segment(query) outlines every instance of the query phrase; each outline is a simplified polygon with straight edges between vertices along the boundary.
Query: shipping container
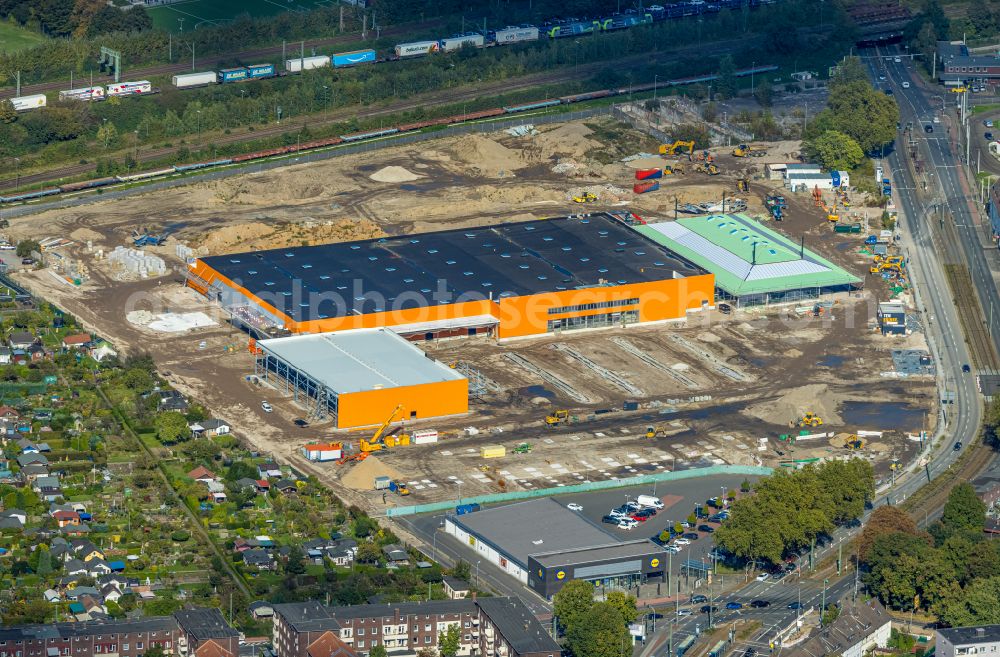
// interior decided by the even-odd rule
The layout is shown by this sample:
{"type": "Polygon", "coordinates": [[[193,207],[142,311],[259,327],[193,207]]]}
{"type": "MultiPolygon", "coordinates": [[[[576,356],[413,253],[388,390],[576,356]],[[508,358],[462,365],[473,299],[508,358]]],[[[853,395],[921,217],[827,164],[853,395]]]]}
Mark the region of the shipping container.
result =
{"type": "Polygon", "coordinates": [[[374,480],[374,490],[384,490],[389,488],[391,482],[391,478],[387,476],[377,476],[374,480]]]}
{"type": "Polygon", "coordinates": [[[331,59],[333,66],[337,68],[348,67],[361,64],[377,62],[377,54],[375,50],[369,49],[365,50],[334,54],[331,59]]]}
{"type": "Polygon", "coordinates": [[[636,183],[633,188],[634,193],[639,194],[655,191],[659,189],[659,182],[653,181],[646,182],[636,183]]]}
{"type": "Polygon", "coordinates": [[[172,84],[177,88],[187,88],[215,84],[217,81],[217,76],[215,71],[208,71],[193,73],[176,75],[172,76],[172,84]]]}
{"type": "Polygon", "coordinates": [[[649,169],[635,170],[635,180],[658,179],[662,177],[662,169],[656,168],[649,169]]]}
{"type": "Polygon", "coordinates": [[[506,448],[502,445],[483,445],[480,449],[481,458],[498,458],[506,455],[506,448]]]}
{"type": "Polygon", "coordinates": [[[466,35],[455,36],[441,40],[441,48],[446,52],[458,50],[467,45],[474,47],[483,47],[485,40],[482,35],[475,33],[464,34],[466,35]]]}
{"type": "Polygon", "coordinates": [[[436,41],[422,41],[396,45],[394,50],[397,57],[402,58],[420,56],[436,52],[440,49],[440,44],[436,41]]]}
{"type": "Polygon", "coordinates": [[[275,69],[273,64],[267,63],[263,64],[249,65],[247,69],[249,79],[258,79],[272,77],[275,75],[275,69]]]}
{"type": "Polygon", "coordinates": [[[108,97],[109,96],[135,95],[145,93],[151,93],[152,89],[150,82],[144,81],[139,81],[115,83],[106,87],[108,97]]]}
{"type": "Polygon", "coordinates": [[[434,443],[438,442],[439,435],[436,430],[419,430],[413,432],[411,436],[412,443],[417,445],[424,444],[434,443]]]}
{"type": "Polygon", "coordinates": [[[59,91],[59,100],[75,100],[86,101],[103,100],[105,97],[105,91],[103,87],[99,86],[88,87],[68,90],[59,91]]]}
{"type": "Polygon", "coordinates": [[[539,31],[537,27],[531,26],[516,27],[510,26],[493,33],[491,40],[499,45],[504,45],[528,41],[536,41],[539,37],[539,31]]]}
{"type": "Polygon", "coordinates": [[[834,233],[861,233],[862,227],[861,223],[847,224],[843,224],[839,223],[834,226],[834,233]]]}
{"type": "Polygon", "coordinates": [[[247,79],[249,74],[246,68],[241,67],[237,68],[224,69],[217,72],[217,79],[219,83],[239,82],[247,79]]]}
{"type": "Polygon", "coordinates": [[[290,72],[294,73],[298,72],[326,67],[330,65],[330,58],[325,56],[311,56],[307,57],[289,59],[285,60],[285,69],[290,72]]]}
{"type": "Polygon", "coordinates": [[[456,506],[456,515],[462,515],[479,511],[481,508],[480,504],[476,503],[470,503],[456,506]]]}
{"type": "Polygon", "coordinates": [[[326,462],[340,459],[342,455],[342,443],[330,443],[326,444],[318,443],[307,444],[302,447],[302,453],[305,458],[314,462],[326,462]]]}
{"type": "Polygon", "coordinates": [[[46,107],[47,99],[44,94],[35,94],[19,97],[12,97],[10,100],[15,110],[22,111],[46,107]]]}

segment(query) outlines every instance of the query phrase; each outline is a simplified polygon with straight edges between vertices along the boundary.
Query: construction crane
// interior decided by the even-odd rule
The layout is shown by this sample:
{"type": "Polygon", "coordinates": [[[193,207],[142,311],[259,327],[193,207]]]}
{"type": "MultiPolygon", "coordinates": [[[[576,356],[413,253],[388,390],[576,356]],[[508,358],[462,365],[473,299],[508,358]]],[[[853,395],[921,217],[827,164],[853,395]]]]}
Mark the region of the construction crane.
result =
{"type": "Polygon", "coordinates": [[[799,427],[815,427],[822,426],[823,422],[822,418],[812,412],[807,412],[803,417],[799,419],[797,423],[799,427]]]}
{"type": "Polygon", "coordinates": [[[360,451],[364,453],[379,451],[399,445],[409,445],[409,436],[405,434],[399,435],[384,435],[387,429],[404,407],[399,403],[384,422],[383,422],[370,439],[360,439],[360,451]]]}
{"type": "Polygon", "coordinates": [[[684,141],[678,140],[670,144],[664,144],[659,147],[659,154],[665,156],[675,156],[680,149],[687,149],[689,160],[691,160],[695,145],[695,141],[684,141]]]}
{"type": "Polygon", "coordinates": [[[546,416],[545,421],[546,425],[553,426],[569,421],[569,414],[568,410],[557,410],[546,416]]]}

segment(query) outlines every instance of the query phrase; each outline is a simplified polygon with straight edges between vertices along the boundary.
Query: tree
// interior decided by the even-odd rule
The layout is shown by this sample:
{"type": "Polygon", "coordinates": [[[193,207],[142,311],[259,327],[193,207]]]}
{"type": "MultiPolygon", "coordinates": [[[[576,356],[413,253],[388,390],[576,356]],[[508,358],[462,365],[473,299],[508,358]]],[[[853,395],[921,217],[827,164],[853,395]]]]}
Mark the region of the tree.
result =
{"type": "Polygon", "coordinates": [[[461,630],[457,624],[450,624],[445,632],[439,634],[438,651],[441,657],[455,657],[460,648],[461,634],[461,630]]]}
{"type": "Polygon", "coordinates": [[[559,624],[568,635],[569,631],[580,623],[594,605],[594,585],[584,580],[573,580],[566,583],[560,591],[556,593],[553,599],[553,610],[559,624]]]}
{"type": "Polygon", "coordinates": [[[885,505],[876,508],[870,516],[856,543],[859,561],[865,563],[875,542],[880,536],[896,532],[901,532],[917,537],[920,533],[913,519],[904,511],[898,507],[885,505]]]}
{"type": "Polygon", "coordinates": [[[637,609],[636,600],[633,596],[627,594],[621,591],[613,591],[606,594],[605,598],[605,602],[617,610],[622,619],[622,623],[626,625],[635,621],[639,614],[637,609]]]}
{"type": "Polygon", "coordinates": [[[769,108],[773,104],[774,90],[770,81],[766,77],[762,77],[761,81],[755,85],[755,88],[753,93],[754,97],[762,107],[769,108]]]}
{"type": "Polygon", "coordinates": [[[452,576],[456,578],[467,582],[470,581],[471,573],[471,567],[469,563],[462,559],[459,559],[455,564],[451,572],[452,576]]]}
{"type": "Polygon", "coordinates": [[[995,449],[1000,448],[1000,395],[994,397],[986,409],[984,420],[984,431],[985,441],[995,449]]]}
{"type": "Polygon", "coordinates": [[[169,411],[157,415],[154,421],[157,437],[162,443],[175,443],[186,439],[190,437],[190,431],[186,419],[183,414],[175,411],[169,411]]]}
{"type": "Polygon", "coordinates": [[[418,650],[415,657],[437,657],[436,649],[429,647],[425,647],[418,650]]]}
{"type": "Polygon", "coordinates": [[[39,577],[43,578],[49,575],[53,571],[50,551],[46,546],[42,545],[37,550],[38,556],[38,560],[35,572],[39,577]]]}
{"type": "Polygon", "coordinates": [[[104,149],[107,150],[108,148],[116,143],[118,134],[114,124],[110,122],[105,122],[98,130],[96,135],[98,140],[104,143],[104,149]]]}
{"type": "Polygon", "coordinates": [[[827,130],[817,137],[809,141],[806,146],[807,153],[826,169],[837,171],[851,171],[864,160],[864,153],[856,140],[840,131],[827,130]]]}
{"type": "Polygon", "coordinates": [[[882,146],[893,141],[896,136],[896,125],[899,120],[899,108],[894,98],[880,92],[865,81],[853,81],[840,84],[830,84],[828,106],[832,116],[833,128],[853,138],[865,153],[870,153],[882,146]]]}
{"type": "Polygon", "coordinates": [[[631,654],[632,648],[626,625],[622,623],[620,612],[613,606],[607,603],[596,603],[567,631],[567,643],[575,657],[625,657],[631,654]]]}
{"type": "Polygon", "coordinates": [[[26,258],[31,256],[35,252],[40,252],[40,245],[38,241],[31,239],[26,239],[18,242],[16,248],[16,255],[21,258],[26,258]]]}
{"type": "Polygon", "coordinates": [[[0,123],[10,124],[16,121],[18,117],[16,110],[10,100],[5,99],[0,101],[0,123]]]}
{"type": "Polygon", "coordinates": [[[382,555],[380,548],[374,543],[370,542],[360,542],[357,547],[356,559],[359,563],[375,565],[380,562],[382,555]]]}
{"type": "Polygon", "coordinates": [[[382,644],[374,645],[368,652],[368,657],[388,657],[387,651],[382,644]]]}
{"type": "Polygon", "coordinates": [[[301,547],[297,545],[293,545],[288,552],[287,559],[284,566],[285,573],[289,575],[299,575],[305,573],[305,566],[303,562],[305,556],[301,547]]]}
{"type": "Polygon", "coordinates": [[[247,460],[240,460],[235,462],[227,469],[226,478],[230,482],[245,478],[256,479],[258,475],[257,470],[253,463],[247,460]]]}
{"type": "Polygon", "coordinates": [[[953,531],[963,529],[982,531],[986,518],[986,507],[976,494],[975,490],[970,483],[965,482],[957,485],[951,489],[942,514],[942,522],[949,529],[953,531]]]}
{"type": "Polygon", "coordinates": [[[977,579],[959,593],[944,602],[940,607],[941,617],[945,622],[954,627],[1000,623],[1000,577],[993,577],[986,579],[977,579]]]}
{"type": "Polygon", "coordinates": [[[719,95],[722,99],[734,97],[739,92],[738,81],[736,74],[736,66],[733,57],[727,54],[719,59],[719,76],[716,87],[719,95]]]}
{"type": "Polygon", "coordinates": [[[156,644],[152,644],[144,653],[144,657],[165,657],[164,648],[160,645],[156,644]]]}

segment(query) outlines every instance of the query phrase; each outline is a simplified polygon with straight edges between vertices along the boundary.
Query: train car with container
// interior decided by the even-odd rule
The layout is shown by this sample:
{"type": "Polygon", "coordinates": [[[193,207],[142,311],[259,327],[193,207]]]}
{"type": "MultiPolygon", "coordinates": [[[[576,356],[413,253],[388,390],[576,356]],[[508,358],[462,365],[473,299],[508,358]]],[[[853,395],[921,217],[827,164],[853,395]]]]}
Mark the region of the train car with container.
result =
{"type": "Polygon", "coordinates": [[[330,59],[332,64],[335,68],[342,68],[377,62],[377,54],[375,50],[371,49],[366,49],[352,52],[333,54],[330,59]]]}
{"type": "Polygon", "coordinates": [[[539,28],[533,25],[524,25],[520,26],[509,26],[505,28],[488,33],[487,42],[497,45],[508,45],[518,43],[536,41],[539,39],[539,28]]]}
{"type": "Polygon", "coordinates": [[[464,47],[468,47],[481,48],[485,46],[485,38],[480,34],[473,32],[442,39],[440,43],[442,52],[452,52],[460,49],[464,47]]]}
{"type": "Polygon", "coordinates": [[[106,86],[107,96],[123,96],[149,94],[153,92],[151,82],[143,80],[139,81],[123,82],[111,84],[106,86]]]}
{"type": "Polygon", "coordinates": [[[9,99],[13,107],[17,111],[26,111],[41,108],[47,106],[47,98],[45,94],[35,94],[17,97],[13,97],[9,99]]]}
{"type": "Polygon", "coordinates": [[[199,72],[174,75],[171,80],[174,87],[179,88],[188,88],[205,86],[217,83],[217,74],[214,70],[213,71],[199,72]]]}
{"type": "Polygon", "coordinates": [[[59,100],[64,101],[68,100],[87,101],[97,101],[105,99],[105,89],[100,86],[92,86],[88,87],[66,90],[59,91],[59,100]]]}
{"type": "Polygon", "coordinates": [[[440,51],[440,43],[437,41],[421,41],[395,45],[394,52],[396,57],[402,59],[423,56],[440,51]]]}
{"type": "Polygon", "coordinates": [[[325,56],[311,56],[309,57],[299,57],[285,60],[285,70],[291,73],[298,73],[307,70],[312,70],[322,68],[329,67],[331,63],[329,57],[325,56]]]}

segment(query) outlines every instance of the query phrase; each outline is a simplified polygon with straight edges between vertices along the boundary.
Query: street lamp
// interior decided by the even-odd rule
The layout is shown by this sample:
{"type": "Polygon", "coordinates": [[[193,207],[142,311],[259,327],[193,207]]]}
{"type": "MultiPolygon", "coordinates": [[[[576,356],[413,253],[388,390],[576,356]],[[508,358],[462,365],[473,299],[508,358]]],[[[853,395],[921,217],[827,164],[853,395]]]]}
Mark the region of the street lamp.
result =
{"type": "Polygon", "coordinates": [[[15,164],[15,172],[16,176],[15,183],[15,191],[17,192],[19,189],[19,170],[20,158],[14,156],[15,164]]]}
{"type": "Polygon", "coordinates": [[[825,611],[825,603],[827,586],[829,581],[828,579],[824,579],[823,584],[822,599],[820,613],[820,626],[822,627],[824,623],[823,619],[823,615],[825,611]]]}
{"type": "Polygon", "coordinates": [[[658,75],[654,75],[654,96],[653,100],[656,101],[657,97],[657,89],[658,75]]]}
{"type": "Polygon", "coordinates": [[[196,110],[197,118],[197,130],[200,135],[201,128],[200,130],[200,120],[201,110],[196,110]]]}
{"type": "Polygon", "coordinates": [[[754,91],[754,77],[755,61],[752,61],[751,72],[751,92],[753,95],[754,91]]]}
{"type": "Polygon", "coordinates": [[[477,591],[480,587],[479,576],[479,568],[482,560],[478,560],[476,564],[475,578],[477,591]]]}

